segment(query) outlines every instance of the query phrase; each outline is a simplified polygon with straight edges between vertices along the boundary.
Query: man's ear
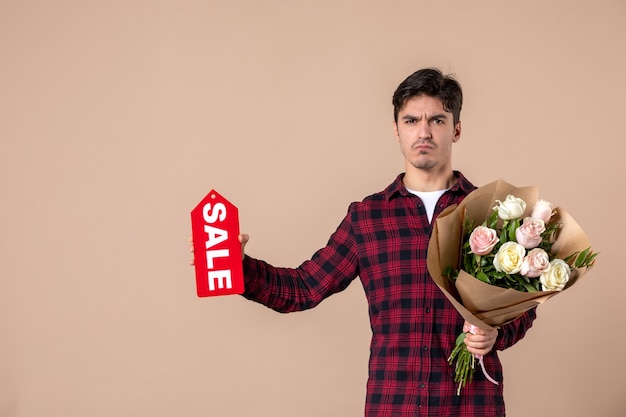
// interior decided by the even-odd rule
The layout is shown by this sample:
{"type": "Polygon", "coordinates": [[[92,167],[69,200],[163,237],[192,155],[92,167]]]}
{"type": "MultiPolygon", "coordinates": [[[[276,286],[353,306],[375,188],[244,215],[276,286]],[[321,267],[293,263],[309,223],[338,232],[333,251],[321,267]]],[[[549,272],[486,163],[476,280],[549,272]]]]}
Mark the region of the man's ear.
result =
{"type": "Polygon", "coordinates": [[[395,120],[392,122],[393,128],[393,133],[395,138],[398,143],[399,141],[399,136],[397,123],[395,120]]]}
{"type": "Polygon", "coordinates": [[[462,122],[458,121],[454,129],[454,133],[453,142],[455,142],[455,143],[459,141],[461,136],[461,123],[462,122]]]}

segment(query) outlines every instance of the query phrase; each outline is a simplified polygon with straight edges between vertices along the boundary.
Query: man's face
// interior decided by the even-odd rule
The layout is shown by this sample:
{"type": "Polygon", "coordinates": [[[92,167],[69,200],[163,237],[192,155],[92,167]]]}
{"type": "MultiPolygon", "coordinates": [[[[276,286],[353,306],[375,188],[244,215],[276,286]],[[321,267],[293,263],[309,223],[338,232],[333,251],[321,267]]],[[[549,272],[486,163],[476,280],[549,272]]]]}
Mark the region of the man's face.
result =
{"type": "Polygon", "coordinates": [[[394,124],[394,133],[406,162],[406,169],[412,168],[429,171],[437,171],[451,169],[452,144],[460,139],[461,127],[460,121],[454,124],[452,113],[445,111],[440,99],[424,95],[411,97],[406,103],[404,107],[398,114],[398,120],[394,124]]]}

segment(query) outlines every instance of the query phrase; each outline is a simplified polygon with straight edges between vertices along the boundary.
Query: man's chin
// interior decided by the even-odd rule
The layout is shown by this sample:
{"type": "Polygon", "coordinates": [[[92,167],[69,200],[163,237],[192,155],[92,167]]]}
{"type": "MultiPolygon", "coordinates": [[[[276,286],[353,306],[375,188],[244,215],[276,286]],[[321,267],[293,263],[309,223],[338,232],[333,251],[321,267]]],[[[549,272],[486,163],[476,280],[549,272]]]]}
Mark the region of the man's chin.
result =
{"type": "Polygon", "coordinates": [[[419,161],[414,161],[412,164],[414,168],[421,170],[425,170],[426,171],[434,169],[437,165],[436,161],[428,160],[417,160],[419,161]]]}

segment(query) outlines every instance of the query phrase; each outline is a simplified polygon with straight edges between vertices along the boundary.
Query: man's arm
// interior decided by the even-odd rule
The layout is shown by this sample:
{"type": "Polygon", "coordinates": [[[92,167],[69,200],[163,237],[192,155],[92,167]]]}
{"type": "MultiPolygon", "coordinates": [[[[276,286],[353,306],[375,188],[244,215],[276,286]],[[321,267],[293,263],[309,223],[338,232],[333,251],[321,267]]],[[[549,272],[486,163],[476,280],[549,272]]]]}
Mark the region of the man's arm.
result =
{"type": "MultiPolygon", "coordinates": [[[[326,246],[315,253],[311,259],[305,262],[297,268],[279,268],[245,254],[245,247],[249,240],[249,235],[241,233],[238,237],[241,244],[245,285],[243,296],[280,312],[300,311],[314,307],[327,297],[346,288],[358,274],[358,261],[356,253],[356,246],[351,228],[351,217],[350,212],[330,238],[326,246]]],[[[190,250],[192,257],[189,264],[194,265],[193,254],[193,240],[190,236],[190,250]]]]}
{"type": "Polygon", "coordinates": [[[500,327],[498,331],[498,336],[493,349],[500,350],[504,350],[512,346],[524,337],[527,331],[531,328],[536,316],[536,306],[524,313],[524,314],[513,321],[500,327]]]}
{"type": "MultiPolygon", "coordinates": [[[[243,261],[245,288],[243,296],[275,310],[283,313],[308,309],[314,307],[329,296],[345,289],[359,273],[359,265],[355,240],[351,225],[351,209],[335,232],[330,237],[326,246],[316,252],[311,259],[306,261],[296,268],[282,268],[273,266],[268,263],[246,255],[243,261]]],[[[242,240],[242,245],[247,242],[244,236],[242,240]]]]}

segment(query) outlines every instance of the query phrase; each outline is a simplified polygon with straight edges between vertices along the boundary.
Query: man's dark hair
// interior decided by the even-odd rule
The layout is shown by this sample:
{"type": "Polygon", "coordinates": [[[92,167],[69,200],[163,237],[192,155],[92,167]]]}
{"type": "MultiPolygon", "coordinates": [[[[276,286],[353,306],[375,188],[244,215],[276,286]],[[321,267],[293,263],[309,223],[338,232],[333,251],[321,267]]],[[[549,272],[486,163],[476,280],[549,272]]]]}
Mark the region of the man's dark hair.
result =
{"type": "Polygon", "coordinates": [[[443,105],[444,110],[453,114],[454,126],[459,121],[463,98],[460,84],[456,81],[452,75],[444,75],[439,69],[433,68],[425,68],[417,71],[405,79],[398,87],[394,93],[392,101],[394,108],[394,119],[397,124],[398,114],[404,107],[407,101],[415,96],[424,95],[440,99],[443,105]]]}

